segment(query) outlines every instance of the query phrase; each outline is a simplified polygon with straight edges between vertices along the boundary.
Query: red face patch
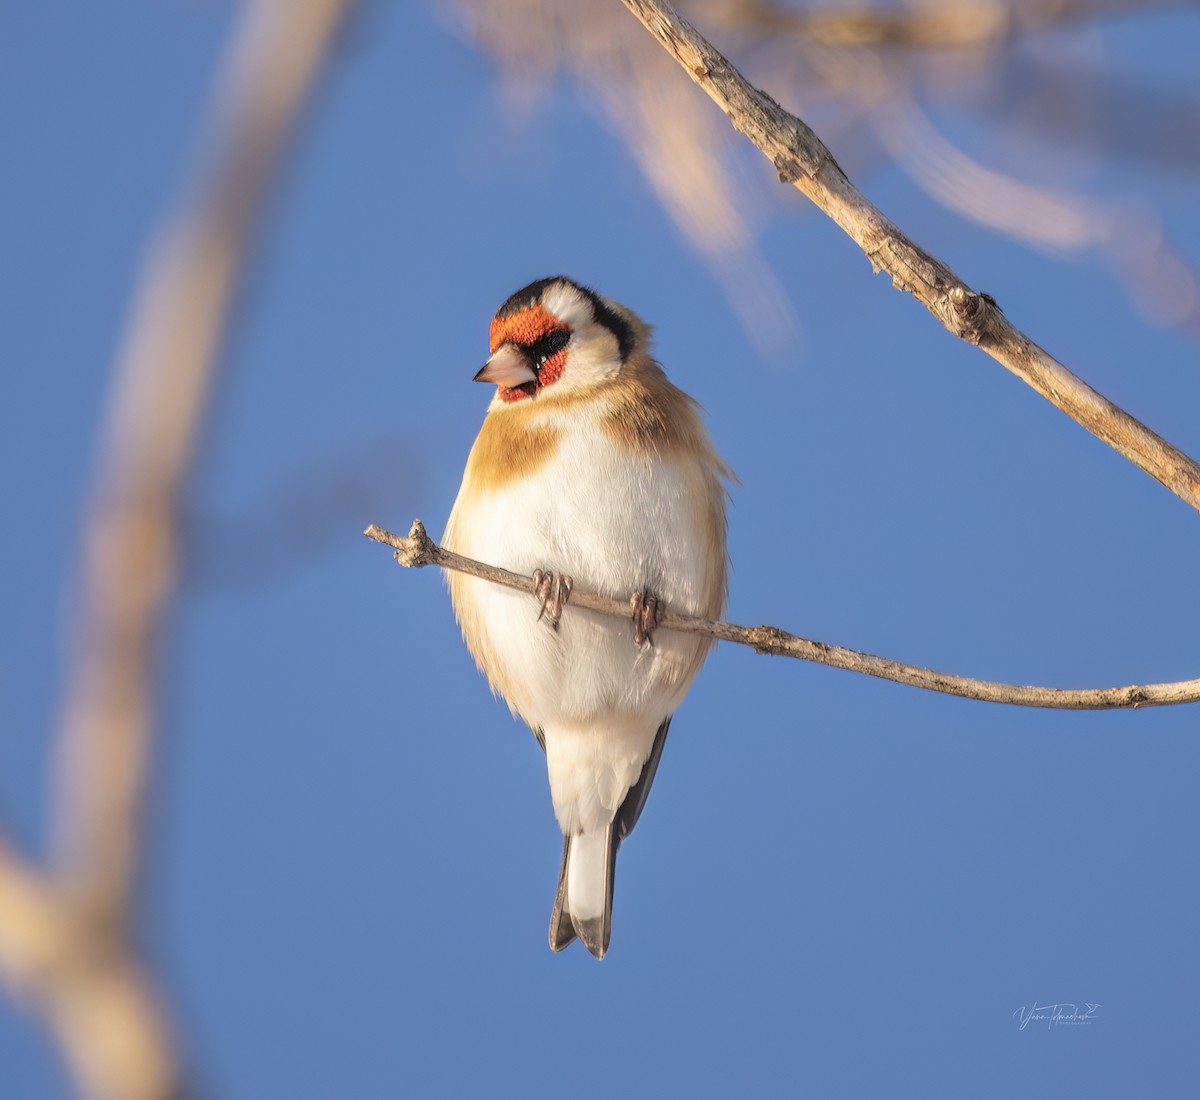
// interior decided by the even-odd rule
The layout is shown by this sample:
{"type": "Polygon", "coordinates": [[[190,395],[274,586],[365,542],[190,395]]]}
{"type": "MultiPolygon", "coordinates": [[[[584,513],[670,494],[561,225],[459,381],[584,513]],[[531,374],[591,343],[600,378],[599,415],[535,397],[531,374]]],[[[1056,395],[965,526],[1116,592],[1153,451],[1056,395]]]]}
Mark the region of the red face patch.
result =
{"type": "Polygon", "coordinates": [[[555,331],[567,331],[569,326],[555,318],[541,304],[536,304],[506,317],[493,319],[490,330],[490,351],[493,355],[503,343],[507,341],[522,345],[529,346],[555,331]]]}
{"type": "MultiPolygon", "coordinates": [[[[556,318],[538,303],[508,316],[493,319],[490,329],[490,350],[493,355],[504,343],[510,342],[531,350],[539,341],[556,332],[569,332],[571,327],[556,318]]],[[[511,402],[534,396],[537,390],[558,380],[561,376],[565,365],[567,352],[565,348],[536,365],[539,382],[513,388],[500,387],[498,393],[503,402],[511,402]]]]}

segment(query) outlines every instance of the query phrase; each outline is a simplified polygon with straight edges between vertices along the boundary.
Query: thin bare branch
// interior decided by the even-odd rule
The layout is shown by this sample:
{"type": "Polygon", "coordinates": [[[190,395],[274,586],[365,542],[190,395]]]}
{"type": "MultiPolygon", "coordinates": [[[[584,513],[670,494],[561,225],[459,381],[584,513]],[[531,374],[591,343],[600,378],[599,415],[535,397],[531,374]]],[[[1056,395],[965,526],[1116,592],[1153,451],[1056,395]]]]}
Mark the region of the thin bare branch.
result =
{"type": "MultiPolygon", "coordinates": [[[[749,627],[659,610],[658,627],[748,646],[759,653],[791,657],[942,693],[980,701],[1050,709],[1081,710],[1132,709],[1200,701],[1200,679],[1179,682],[1092,689],[1063,689],[1004,684],[948,674],[793,635],[773,626],[749,627]]],[[[394,549],[397,562],[408,568],[434,564],[521,591],[533,593],[534,578],[468,558],[442,548],[430,539],[420,520],[415,521],[408,536],[400,536],[371,524],[363,534],[394,549]]],[[[575,587],[565,612],[582,609],[621,619],[631,618],[631,604],[575,587]]]]}
{"type": "Polygon", "coordinates": [[[1006,317],[991,298],[970,288],[950,267],[929,254],[904,234],[854,187],[815,132],[750,83],[665,0],[621,0],[732,121],[775,165],[782,181],[791,183],[841,227],[863,250],[874,267],[888,272],[896,287],[916,295],[950,332],[982,349],[1068,415],[1194,507],[1200,510],[1200,465],[1081,380],[1020,331],[1006,317]]]}
{"type": "Polygon", "coordinates": [[[220,79],[197,183],[151,247],[114,377],[84,538],[78,637],[61,719],[59,788],[55,797],[56,865],[49,874],[28,867],[0,841],[0,976],[45,1016],[81,1092],[93,1100],[164,1100],[181,1094],[179,1070],[163,1012],[130,945],[143,796],[153,724],[157,640],[177,572],[177,497],[195,451],[231,303],[266,191],[350,0],[248,0],[220,79]]]}
{"type": "MultiPolygon", "coordinates": [[[[1096,248],[1141,314],[1150,322],[1176,327],[1194,336],[1200,335],[1200,277],[1172,245],[1158,215],[1139,199],[1094,198],[1073,189],[1035,184],[984,165],[950,142],[919,103],[911,84],[912,66],[883,65],[876,51],[811,49],[804,54],[823,85],[858,106],[878,142],[913,181],[947,209],[1015,239],[1057,249],[1096,248]]],[[[1046,130],[1063,110],[1075,121],[1057,133],[1058,145],[1086,134],[1108,134],[1142,107],[1137,126],[1125,121],[1122,148],[1109,151],[1122,158],[1169,148],[1178,167],[1186,161],[1192,118],[1200,115],[1185,102],[1161,94],[1151,97],[1126,86],[1118,93],[1104,88],[1113,78],[1057,66],[1038,67],[1026,58],[1019,67],[1026,79],[1015,83],[1005,77],[1005,89],[1015,94],[1018,87],[1025,104],[1054,102],[1054,110],[1020,110],[1011,94],[1004,101],[1037,140],[1047,140],[1046,130]],[[1087,103],[1071,111],[1062,105],[1087,103]],[[1042,96],[1031,100],[1031,87],[1042,96]]]]}

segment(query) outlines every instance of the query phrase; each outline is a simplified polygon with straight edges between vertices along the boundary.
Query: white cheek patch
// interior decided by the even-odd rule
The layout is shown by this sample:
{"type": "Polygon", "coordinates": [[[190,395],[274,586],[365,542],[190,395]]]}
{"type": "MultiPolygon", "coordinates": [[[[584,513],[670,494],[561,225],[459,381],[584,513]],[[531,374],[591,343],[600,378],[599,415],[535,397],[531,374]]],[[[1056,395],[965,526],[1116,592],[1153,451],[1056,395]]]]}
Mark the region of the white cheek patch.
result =
{"type": "Polygon", "coordinates": [[[567,360],[562,376],[556,384],[561,388],[560,392],[590,388],[616,375],[621,367],[618,342],[608,329],[589,321],[583,326],[573,332],[571,341],[568,346],[567,360]]]}
{"type": "Polygon", "coordinates": [[[560,283],[547,289],[541,304],[550,314],[570,327],[571,338],[567,348],[567,358],[561,377],[551,384],[556,393],[565,393],[588,388],[615,375],[620,369],[619,347],[616,340],[606,327],[596,323],[591,301],[575,287],[566,283],[560,283]]]}

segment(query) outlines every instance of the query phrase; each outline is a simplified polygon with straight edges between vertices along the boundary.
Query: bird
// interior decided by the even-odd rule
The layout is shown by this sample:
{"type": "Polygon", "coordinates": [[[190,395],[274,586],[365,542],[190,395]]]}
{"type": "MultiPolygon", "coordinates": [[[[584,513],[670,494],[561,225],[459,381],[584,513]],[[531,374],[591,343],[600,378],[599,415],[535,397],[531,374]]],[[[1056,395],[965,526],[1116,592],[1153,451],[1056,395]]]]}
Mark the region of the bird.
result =
{"type": "Polygon", "coordinates": [[[490,686],[531,729],[544,752],[554,812],[563,835],[563,851],[549,931],[550,946],[557,953],[578,938],[594,957],[602,960],[610,944],[616,854],[644,810],[672,719],[707,655],[712,639],[655,627],[664,610],[719,620],[727,597],[727,484],[734,476],[715,450],[696,402],[670,382],[651,354],[651,328],[630,309],[562,275],[532,282],[505,299],[490,324],[490,355],[473,380],[496,385],[442,538],[446,549],[532,577],[532,596],[460,572],[447,573],[453,609],[469,650],[490,686]],[[628,622],[569,605],[575,587],[629,602],[628,622]]]}

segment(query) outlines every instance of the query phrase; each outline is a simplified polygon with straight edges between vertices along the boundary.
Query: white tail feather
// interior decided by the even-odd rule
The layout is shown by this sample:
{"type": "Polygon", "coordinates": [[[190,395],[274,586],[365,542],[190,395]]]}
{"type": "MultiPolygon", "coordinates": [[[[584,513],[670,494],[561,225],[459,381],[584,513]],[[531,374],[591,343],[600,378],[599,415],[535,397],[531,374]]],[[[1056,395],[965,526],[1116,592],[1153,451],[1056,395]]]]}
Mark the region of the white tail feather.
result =
{"type": "Polygon", "coordinates": [[[605,914],[607,905],[608,849],[606,830],[601,829],[587,834],[578,834],[572,838],[570,855],[567,873],[567,895],[570,912],[579,920],[598,920],[605,914]]]}

